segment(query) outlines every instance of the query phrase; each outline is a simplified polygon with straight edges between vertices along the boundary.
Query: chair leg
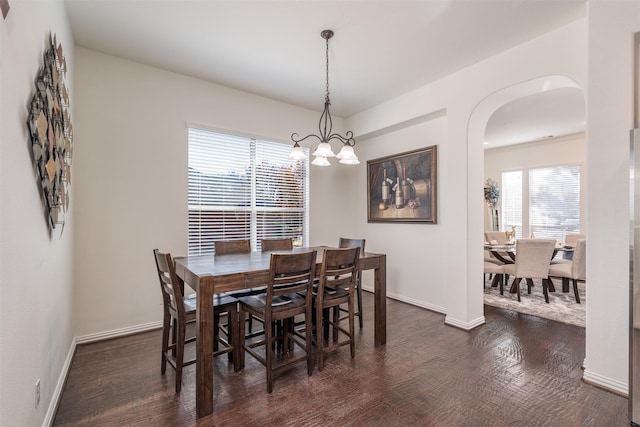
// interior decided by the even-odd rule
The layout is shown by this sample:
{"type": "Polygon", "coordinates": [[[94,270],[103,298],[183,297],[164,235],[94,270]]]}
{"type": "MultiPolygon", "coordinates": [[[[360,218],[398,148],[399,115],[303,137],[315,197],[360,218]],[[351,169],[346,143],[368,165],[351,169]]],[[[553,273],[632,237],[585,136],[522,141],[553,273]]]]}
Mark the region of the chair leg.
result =
{"type": "Polygon", "coordinates": [[[241,363],[240,358],[242,351],[240,344],[239,327],[239,320],[237,307],[234,306],[228,314],[228,327],[229,335],[228,337],[229,343],[232,347],[232,352],[228,354],[232,355],[234,370],[236,372],[240,371],[241,367],[241,363]]]}
{"type": "Polygon", "coordinates": [[[324,337],[325,339],[324,330],[325,319],[324,316],[324,311],[321,307],[317,306],[316,309],[316,342],[318,362],[318,370],[322,371],[324,367],[324,337]]]}
{"type": "Polygon", "coordinates": [[[246,353],[245,349],[246,331],[246,315],[244,311],[240,308],[238,315],[238,330],[237,335],[238,362],[238,370],[244,369],[245,363],[245,357],[246,353]]]}
{"type": "Polygon", "coordinates": [[[357,285],[357,289],[358,306],[358,310],[359,328],[361,329],[363,328],[362,307],[362,294],[361,279],[362,278],[358,277],[357,285]]]}
{"type": "MultiPolygon", "coordinates": [[[[334,342],[337,342],[339,337],[339,330],[338,326],[340,321],[340,307],[338,306],[334,306],[333,309],[333,319],[332,338],[334,342]]],[[[351,311],[349,312],[349,316],[353,318],[353,307],[350,307],[351,311]]]]}
{"type": "Polygon", "coordinates": [[[354,340],[355,334],[354,309],[354,304],[353,299],[349,299],[349,324],[350,344],[351,358],[355,358],[355,344],[354,340]]]}
{"type": "Polygon", "coordinates": [[[267,389],[268,393],[271,393],[273,389],[273,379],[272,362],[273,354],[274,350],[272,345],[273,337],[273,328],[266,325],[271,325],[272,322],[267,322],[265,318],[265,360],[266,364],[267,384],[267,389]]]}
{"type": "Polygon", "coordinates": [[[184,352],[185,342],[186,326],[185,324],[177,325],[177,339],[175,347],[176,351],[176,382],[175,389],[176,393],[179,393],[181,389],[182,372],[184,359],[184,352]]]}
{"type": "Polygon", "coordinates": [[[534,285],[533,280],[529,278],[526,278],[527,286],[527,293],[530,294],[531,294],[531,289],[534,285]]]}
{"type": "MultiPolygon", "coordinates": [[[[313,326],[311,320],[311,310],[312,309],[308,308],[305,313],[305,338],[306,336],[305,344],[305,349],[307,356],[307,364],[308,376],[312,376],[313,366],[312,351],[313,330],[313,326]]],[[[292,324],[292,329],[296,325],[292,324]]],[[[292,323],[296,323],[293,321],[292,319],[292,323]]]]}
{"type": "Polygon", "coordinates": [[[514,280],[514,284],[516,288],[517,296],[517,301],[519,302],[521,301],[520,288],[520,284],[521,278],[516,277],[514,280]]]}
{"type": "Polygon", "coordinates": [[[573,279],[573,287],[576,303],[581,304],[578,290],[578,281],[577,279],[573,279]]]}
{"type": "Polygon", "coordinates": [[[163,319],[162,346],[161,369],[161,373],[165,375],[167,361],[166,359],[169,346],[169,336],[171,333],[171,316],[165,312],[163,319]]]}
{"type": "Polygon", "coordinates": [[[546,304],[547,303],[549,303],[548,288],[548,280],[546,279],[542,279],[543,294],[544,294],[546,304]]]}

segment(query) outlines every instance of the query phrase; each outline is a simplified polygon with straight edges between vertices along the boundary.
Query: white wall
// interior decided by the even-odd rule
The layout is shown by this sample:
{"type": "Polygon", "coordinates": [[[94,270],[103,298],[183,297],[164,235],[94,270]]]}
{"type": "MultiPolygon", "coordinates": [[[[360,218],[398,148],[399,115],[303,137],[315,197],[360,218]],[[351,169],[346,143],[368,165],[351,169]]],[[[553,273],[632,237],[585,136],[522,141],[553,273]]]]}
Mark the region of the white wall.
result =
{"type": "MultiPolygon", "coordinates": [[[[155,247],[181,256],[187,253],[187,123],[194,123],[214,128],[276,140],[289,141],[290,133],[316,129],[320,112],[310,111],[99,53],[81,48],[76,48],[76,139],[74,184],[76,192],[77,223],[75,262],[75,335],[83,339],[100,334],[116,333],[149,326],[162,320],[161,297],[152,252],[155,247]]],[[[315,186],[321,185],[322,177],[316,177],[314,168],[311,179],[315,186]]],[[[312,212],[312,223],[320,218],[312,212]]],[[[320,204],[315,198],[311,201],[316,206],[320,204]]]]}
{"type": "Polygon", "coordinates": [[[73,83],[74,46],[63,3],[56,1],[35,2],[27,1],[11,1],[8,17],[0,23],[0,253],[0,419],[1,426],[31,426],[40,425],[52,416],[52,399],[62,385],[60,376],[72,342],[72,277],[75,190],[72,182],[71,191],[71,211],[67,214],[64,233],[60,237],[59,228],[50,236],[29,151],[26,123],[29,103],[33,94],[35,76],[43,64],[42,54],[48,43],[49,32],[55,34],[62,45],[69,69],[66,80],[71,96],[70,107],[71,121],[75,123],[75,89],[73,83]],[[41,402],[35,409],[35,384],[38,377],[41,382],[41,402]]]}
{"type": "Polygon", "coordinates": [[[629,131],[633,128],[634,108],[634,33],[640,31],[640,2],[616,1],[589,1],[588,6],[589,42],[588,47],[587,157],[589,206],[587,220],[589,239],[587,253],[590,295],[587,300],[585,380],[606,384],[615,389],[625,389],[628,383],[629,287],[630,200],[629,193],[629,131]]]}
{"type": "MultiPolygon", "coordinates": [[[[536,81],[546,76],[568,76],[576,82],[584,82],[586,73],[586,21],[580,20],[571,24],[476,64],[428,85],[349,118],[346,125],[358,135],[378,135],[375,140],[367,141],[366,153],[388,153],[401,152],[402,138],[396,138],[398,129],[427,121],[439,111],[446,111],[446,139],[437,142],[442,149],[439,154],[439,222],[438,226],[397,224],[365,224],[361,234],[374,244],[369,250],[383,250],[394,255],[389,257],[388,264],[401,263],[398,267],[403,273],[403,285],[389,285],[410,290],[412,298],[426,306],[432,303],[431,295],[440,298],[435,304],[447,310],[446,322],[462,328],[471,328],[483,322],[482,288],[478,285],[482,272],[482,251],[478,250],[482,242],[483,216],[480,212],[483,206],[484,156],[482,145],[486,123],[491,115],[501,104],[494,105],[492,110],[477,112],[484,99],[506,97],[500,94],[505,88],[523,83],[536,81]],[[441,256],[433,259],[426,255],[420,263],[404,264],[400,253],[412,251],[423,254],[425,246],[438,249],[441,256]],[[406,233],[406,227],[412,227],[412,238],[407,249],[400,249],[398,240],[383,246],[389,237],[406,233]],[[474,115],[484,119],[474,121],[474,115]],[[442,288],[446,296],[442,300],[442,288]]],[[[363,200],[367,188],[361,185],[355,198],[363,200]]],[[[431,145],[425,141],[419,141],[420,146],[431,145]]],[[[368,156],[362,156],[361,161],[368,160],[368,156]]]]}
{"type": "MultiPolygon", "coordinates": [[[[500,188],[503,188],[501,180],[502,172],[518,170],[526,170],[532,168],[565,165],[581,165],[581,189],[580,200],[581,210],[580,214],[581,220],[580,226],[582,233],[586,233],[587,196],[586,137],[584,133],[570,135],[546,140],[514,145],[493,149],[487,149],[484,153],[484,179],[491,178],[497,181],[500,188]]],[[[527,217],[528,200],[523,200],[523,236],[529,236],[527,217]]],[[[485,208],[485,230],[489,227],[488,209],[485,208]]],[[[501,229],[509,229],[509,224],[505,224],[501,221],[501,229]]]]}

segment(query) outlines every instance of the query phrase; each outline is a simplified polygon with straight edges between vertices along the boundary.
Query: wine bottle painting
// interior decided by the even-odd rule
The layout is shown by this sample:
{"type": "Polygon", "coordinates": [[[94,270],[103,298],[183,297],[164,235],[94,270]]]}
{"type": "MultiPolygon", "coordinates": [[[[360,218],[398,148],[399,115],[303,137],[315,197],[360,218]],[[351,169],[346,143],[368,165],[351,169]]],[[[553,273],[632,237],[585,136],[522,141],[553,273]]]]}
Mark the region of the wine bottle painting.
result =
{"type": "Polygon", "coordinates": [[[437,157],[437,145],[426,148],[368,161],[367,165],[368,177],[368,222],[419,222],[436,223],[437,217],[436,201],[437,157]]]}

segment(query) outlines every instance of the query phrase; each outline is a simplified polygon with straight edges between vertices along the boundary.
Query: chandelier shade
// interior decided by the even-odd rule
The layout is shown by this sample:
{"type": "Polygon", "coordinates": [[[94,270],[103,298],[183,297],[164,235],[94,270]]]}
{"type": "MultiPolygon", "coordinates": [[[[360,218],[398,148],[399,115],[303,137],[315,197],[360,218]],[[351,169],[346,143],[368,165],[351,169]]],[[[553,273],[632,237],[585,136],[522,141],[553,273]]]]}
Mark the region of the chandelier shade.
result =
{"type": "Polygon", "coordinates": [[[295,143],[289,158],[295,160],[301,160],[307,157],[299,158],[299,154],[294,154],[302,151],[299,145],[299,143],[308,139],[315,139],[319,142],[313,154],[315,158],[312,164],[320,166],[331,166],[328,157],[336,157],[340,159],[340,163],[352,165],[360,164],[353,148],[355,144],[352,131],[347,131],[345,136],[332,132],[332,119],[329,108],[331,103],[329,93],[329,40],[334,34],[332,30],[325,30],[321,32],[321,37],[325,39],[326,47],[326,86],[324,108],[320,118],[318,128],[320,134],[310,134],[304,137],[299,137],[298,133],[293,133],[290,139],[295,143]],[[331,140],[339,140],[342,144],[342,148],[337,156],[333,151],[330,144],[331,140]]]}

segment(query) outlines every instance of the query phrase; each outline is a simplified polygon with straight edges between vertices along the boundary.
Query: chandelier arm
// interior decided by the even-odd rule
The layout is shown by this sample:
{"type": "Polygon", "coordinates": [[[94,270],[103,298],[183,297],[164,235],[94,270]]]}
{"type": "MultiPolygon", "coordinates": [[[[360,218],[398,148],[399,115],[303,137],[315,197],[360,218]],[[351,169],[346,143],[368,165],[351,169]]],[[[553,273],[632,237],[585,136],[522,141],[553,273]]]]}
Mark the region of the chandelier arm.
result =
{"type": "Polygon", "coordinates": [[[332,134],[328,137],[328,141],[335,140],[339,140],[345,145],[347,145],[353,147],[355,144],[355,138],[354,140],[352,131],[348,131],[345,136],[336,133],[332,134]]]}
{"type": "Polygon", "coordinates": [[[291,140],[295,143],[297,144],[307,139],[312,137],[316,138],[319,142],[323,142],[322,141],[318,136],[314,134],[310,134],[300,139],[298,133],[293,133],[291,136],[291,140]]]}

